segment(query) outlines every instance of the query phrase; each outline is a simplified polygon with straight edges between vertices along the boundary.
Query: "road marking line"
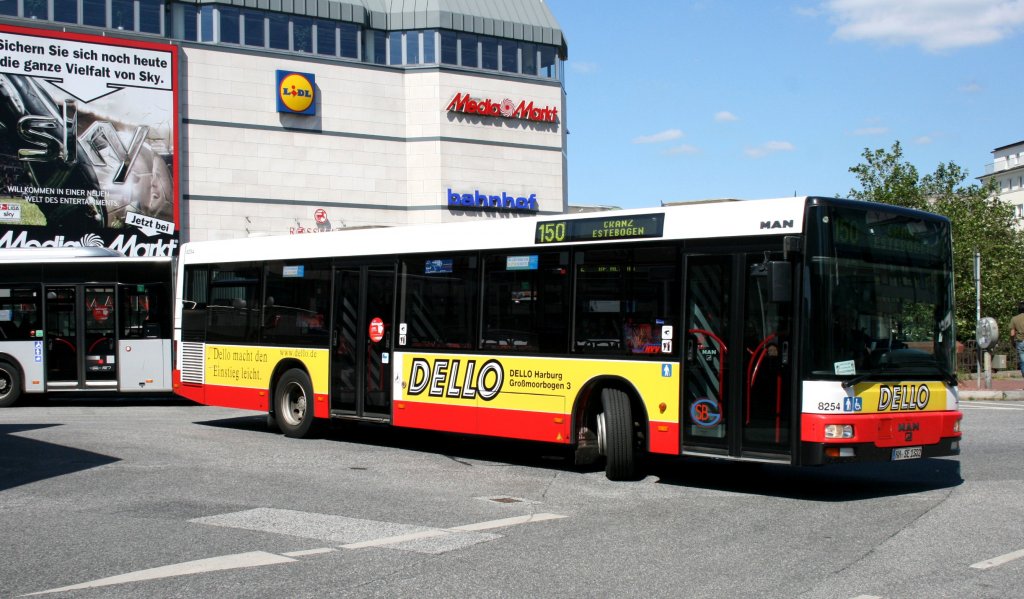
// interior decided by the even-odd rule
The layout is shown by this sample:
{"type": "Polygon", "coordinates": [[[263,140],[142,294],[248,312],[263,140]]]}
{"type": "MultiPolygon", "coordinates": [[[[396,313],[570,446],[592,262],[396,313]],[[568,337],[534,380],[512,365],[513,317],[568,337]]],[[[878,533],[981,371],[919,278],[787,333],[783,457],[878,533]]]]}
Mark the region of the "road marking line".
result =
{"type": "Polygon", "coordinates": [[[107,586],[216,571],[263,566],[287,563],[297,561],[288,557],[260,551],[221,556],[158,567],[95,580],[79,584],[32,593],[25,596],[38,595],[107,586]]]}
{"type": "Polygon", "coordinates": [[[564,518],[568,516],[549,513],[538,513],[540,514],[527,515],[471,524],[449,528],[447,530],[460,532],[490,530],[490,529],[507,527],[520,524],[545,521],[564,518]]]}
{"type": "Polygon", "coordinates": [[[448,532],[442,529],[434,529],[432,530],[422,531],[364,541],[342,545],[339,547],[347,549],[358,549],[367,547],[386,546],[409,541],[442,536],[449,534],[448,532]]]}
{"type": "Polygon", "coordinates": [[[996,567],[1014,560],[1024,557],[1024,550],[1020,550],[999,556],[973,564],[969,567],[975,569],[984,570],[996,567]]]}
{"type": "Polygon", "coordinates": [[[967,405],[961,404],[960,407],[962,409],[966,409],[970,410],[974,409],[983,410],[996,410],[1015,411],[1019,411],[1024,410],[1024,407],[1005,406],[985,405],[967,405]]]}
{"type": "Polygon", "coordinates": [[[305,556],[322,554],[336,551],[336,549],[331,547],[324,548],[320,548],[305,550],[281,553],[281,555],[289,557],[303,557],[305,556]]]}
{"type": "Polygon", "coordinates": [[[858,596],[851,599],[883,599],[879,596],[869,595],[860,595],[858,596]]]}

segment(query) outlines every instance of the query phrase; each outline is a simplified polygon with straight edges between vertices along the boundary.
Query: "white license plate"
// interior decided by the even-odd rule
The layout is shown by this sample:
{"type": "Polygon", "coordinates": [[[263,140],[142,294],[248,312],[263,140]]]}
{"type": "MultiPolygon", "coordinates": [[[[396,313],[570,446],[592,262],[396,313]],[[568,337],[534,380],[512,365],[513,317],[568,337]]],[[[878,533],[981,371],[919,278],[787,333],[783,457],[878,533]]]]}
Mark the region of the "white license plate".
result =
{"type": "Polygon", "coordinates": [[[922,457],[922,446],[917,446],[915,447],[908,447],[894,448],[892,452],[892,460],[896,461],[897,460],[918,459],[922,457]]]}

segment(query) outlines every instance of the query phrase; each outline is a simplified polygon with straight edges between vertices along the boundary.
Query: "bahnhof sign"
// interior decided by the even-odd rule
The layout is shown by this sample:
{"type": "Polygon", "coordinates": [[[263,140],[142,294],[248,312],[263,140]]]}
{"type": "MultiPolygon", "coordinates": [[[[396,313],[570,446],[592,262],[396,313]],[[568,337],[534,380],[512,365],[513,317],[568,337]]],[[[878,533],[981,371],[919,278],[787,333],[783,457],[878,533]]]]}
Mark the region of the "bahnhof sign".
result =
{"type": "Polygon", "coordinates": [[[48,0],[11,0],[0,5],[0,248],[99,244],[132,256],[171,255],[184,241],[328,231],[343,228],[564,213],[566,209],[563,65],[568,47],[556,20],[542,0],[507,0],[499,13],[493,4],[439,0],[431,3],[313,0],[48,0]],[[520,202],[491,201],[490,196],[526,199],[520,202]],[[475,201],[486,189],[489,201],[475,201]]]}

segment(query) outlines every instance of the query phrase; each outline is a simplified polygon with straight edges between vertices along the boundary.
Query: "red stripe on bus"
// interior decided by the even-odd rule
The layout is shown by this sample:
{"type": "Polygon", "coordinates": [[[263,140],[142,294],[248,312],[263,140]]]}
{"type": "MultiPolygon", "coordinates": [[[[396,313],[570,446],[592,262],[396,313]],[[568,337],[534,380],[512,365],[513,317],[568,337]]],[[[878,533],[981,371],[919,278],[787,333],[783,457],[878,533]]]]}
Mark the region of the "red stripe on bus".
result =
{"type": "Polygon", "coordinates": [[[205,399],[199,402],[206,405],[268,412],[268,399],[266,390],[214,385],[206,384],[205,389],[205,399]]]}
{"type": "Polygon", "coordinates": [[[392,408],[392,424],[396,426],[442,431],[473,434],[477,432],[476,422],[477,418],[477,408],[470,406],[446,405],[417,402],[395,401],[392,408]]]}
{"type": "Polygon", "coordinates": [[[649,423],[649,452],[661,454],[676,455],[680,454],[680,434],[679,424],[674,422],[661,422],[653,421],[649,423]]]}
{"type": "Polygon", "coordinates": [[[961,417],[961,413],[956,411],[920,412],[871,414],[801,414],[801,440],[806,442],[827,443],[871,443],[878,447],[891,447],[936,444],[941,438],[960,437],[960,433],[954,432],[954,426],[961,417]],[[853,425],[854,435],[851,439],[825,439],[824,430],[828,424],[845,425],[853,425]]]}

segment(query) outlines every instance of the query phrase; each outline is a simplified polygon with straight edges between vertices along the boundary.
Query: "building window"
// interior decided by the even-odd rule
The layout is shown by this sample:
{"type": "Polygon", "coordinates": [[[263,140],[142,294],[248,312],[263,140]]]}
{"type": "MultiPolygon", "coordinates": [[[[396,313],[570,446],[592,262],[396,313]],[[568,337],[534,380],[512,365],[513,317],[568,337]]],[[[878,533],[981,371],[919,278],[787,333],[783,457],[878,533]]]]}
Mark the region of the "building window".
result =
{"type": "Polygon", "coordinates": [[[340,23],[338,27],[340,35],[340,55],[345,58],[360,59],[359,49],[360,47],[360,38],[361,28],[357,25],[345,23],[340,23]]]}
{"type": "Polygon", "coordinates": [[[134,31],[134,0],[111,0],[111,27],[119,30],[134,31]]]}
{"type": "Polygon", "coordinates": [[[460,65],[473,68],[479,68],[478,49],[478,39],[476,35],[463,33],[458,35],[460,49],[460,65]]]}
{"type": "Polygon", "coordinates": [[[498,39],[484,36],[480,38],[481,46],[481,65],[483,69],[494,70],[498,70],[498,39]]]}
{"type": "Polygon", "coordinates": [[[243,16],[244,38],[244,44],[248,46],[265,47],[265,34],[264,17],[263,13],[246,12],[243,16]]]}
{"type": "Polygon", "coordinates": [[[549,78],[557,78],[557,58],[554,46],[540,46],[540,75],[549,78]]]}
{"type": "Polygon", "coordinates": [[[317,54],[332,56],[337,56],[337,28],[333,22],[324,20],[315,20],[316,51],[317,54]]]}
{"type": "Polygon", "coordinates": [[[197,23],[198,17],[198,11],[196,5],[185,5],[176,3],[172,5],[172,37],[190,41],[197,41],[198,31],[197,23]]]}
{"type": "Polygon", "coordinates": [[[413,65],[420,64],[420,58],[421,32],[417,31],[410,31],[405,34],[406,49],[405,56],[405,64],[413,65]]]}
{"type": "Polygon", "coordinates": [[[436,49],[436,32],[432,30],[425,30],[422,35],[423,45],[423,64],[437,64],[436,49]]]}
{"type": "Polygon", "coordinates": [[[458,65],[458,38],[456,33],[448,30],[443,30],[440,32],[441,44],[441,64],[458,65]]]}
{"type": "Polygon", "coordinates": [[[4,0],[0,2],[0,15],[9,16],[18,16],[18,3],[14,0],[4,0]]]}
{"type": "Polygon", "coordinates": [[[139,5],[138,25],[137,30],[141,32],[162,35],[164,29],[163,24],[164,4],[162,0],[139,0],[139,5]]]}
{"type": "Polygon", "coordinates": [[[528,75],[534,76],[538,75],[537,64],[537,45],[530,43],[524,43],[521,45],[522,57],[522,73],[528,75]]]}
{"type": "Polygon", "coordinates": [[[200,40],[204,42],[213,42],[215,38],[214,33],[214,24],[215,18],[214,7],[211,5],[202,5],[200,12],[200,40]]]}
{"type": "Polygon", "coordinates": [[[1016,204],[1015,207],[1016,218],[1019,219],[1024,219],[1024,204],[1016,204]]]}
{"type": "Polygon", "coordinates": [[[365,37],[364,42],[365,46],[364,51],[364,61],[382,65],[386,64],[386,58],[387,36],[386,32],[379,30],[371,30],[365,37]]]}
{"type": "Polygon", "coordinates": [[[403,33],[399,31],[393,31],[388,34],[388,51],[389,57],[388,64],[393,65],[399,65],[403,64],[403,56],[402,45],[403,33]]]}
{"type": "Polygon", "coordinates": [[[83,0],[83,24],[91,26],[103,27],[107,27],[107,6],[105,0],[83,0]]]}
{"type": "Polygon", "coordinates": [[[500,51],[501,71],[505,72],[514,73],[518,73],[518,44],[510,40],[501,40],[499,45],[500,51]]]}
{"type": "Polygon", "coordinates": [[[48,9],[48,5],[47,0],[24,0],[24,17],[30,19],[49,20],[48,9]]]}
{"type": "Polygon", "coordinates": [[[282,50],[289,50],[289,22],[287,16],[279,13],[268,13],[268,44],[270,48],[282,50]]]}
{"type": "Polygon", "coordinates": [[[219,42],[223,43],[240,44],[240,13],[238,9],[226,7],[219,7],[219,42]]]}
{"type": "Polygon", "coordinates": [[[312,53],[312,45],[313,41],[312,28],[312,20],[304,17],[295,17],[292,21],[292,47],[293,51],[305,53],[312,53]]]}
{"type": "MultiPolygon", "coordinates": [[[[59,22],[74,23],[78,23],[78,4],[77,0],[54,0],[54,20],[59,22]]],[[[9,4],[16,6],[16,2],[12,0],[0,1],[0,5],[9,4]]],[[[4,13],[1,8],[0,13],[4,13]]]]}

